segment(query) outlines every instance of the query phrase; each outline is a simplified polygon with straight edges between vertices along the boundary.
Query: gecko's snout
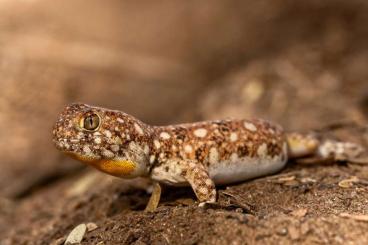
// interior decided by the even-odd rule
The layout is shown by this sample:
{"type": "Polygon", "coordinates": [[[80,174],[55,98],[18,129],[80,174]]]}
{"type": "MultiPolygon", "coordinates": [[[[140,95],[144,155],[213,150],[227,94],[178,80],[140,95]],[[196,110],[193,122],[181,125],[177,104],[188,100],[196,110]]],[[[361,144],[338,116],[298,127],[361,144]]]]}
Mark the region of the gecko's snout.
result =
{"type": "MultiPolygon", "coordinates": [[[[81,135],[75,126],[77,121],[80,116],[81,112],[83,112],[88,106],[84,104],[76,103],[68,106],[64,108],[64,109],[54,124],[52,133],[53,141],[57,149],[66,152],[74,151],[73,150],[81,140],[81,135]]],[[[91,128],[96,126],[96,120],[93,118],[85,123],[91,128]]]]}

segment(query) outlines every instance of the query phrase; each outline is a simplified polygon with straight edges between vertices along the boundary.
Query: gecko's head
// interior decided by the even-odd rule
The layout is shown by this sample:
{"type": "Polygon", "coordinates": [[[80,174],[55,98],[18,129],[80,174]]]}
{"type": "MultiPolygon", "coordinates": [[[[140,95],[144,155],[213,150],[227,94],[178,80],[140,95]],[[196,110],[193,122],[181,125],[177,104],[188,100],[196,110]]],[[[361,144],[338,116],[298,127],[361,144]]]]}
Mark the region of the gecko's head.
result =
{"type": "Polygon", "coordinates": [[[115,176],[122,177],[134,177],[145,174],[148,170],[147,157],[149,153],[148,140],[149,142],[149,128],[138,120],[122,112],[91,106],[84,104],[73,104],[66,107],[60,115],[54,126],[53,133],[53,140],[57,149],[83,162],[93,166],[102,171],[115,176]]]}

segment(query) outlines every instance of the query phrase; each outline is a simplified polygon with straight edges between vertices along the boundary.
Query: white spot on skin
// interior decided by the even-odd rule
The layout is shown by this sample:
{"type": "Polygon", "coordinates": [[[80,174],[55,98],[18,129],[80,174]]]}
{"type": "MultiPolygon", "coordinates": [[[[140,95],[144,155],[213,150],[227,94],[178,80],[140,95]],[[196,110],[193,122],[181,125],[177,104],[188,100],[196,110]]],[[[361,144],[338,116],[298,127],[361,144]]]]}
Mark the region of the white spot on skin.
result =
{"type": "Polygon", "coordinates": [[[124,120],[120,118],[117,118],[117,121],[120,123],[124,123],[124,120]]]}
{"type": "Polygon", "coordinates": [[[238,134],[234,132],[233,131],[230,135],[230,141],[233,142],[237,141],[238,139],[238,134]]]}
{"type": "Polygon", "coordinates": [[[91,150],[87,145],[83,147],[83,152],[87,153],[85,154],[90,154],[91,152],[91,150]]]}
{"type": "Polygon", "coordinates": [[[148,145],[145,145],[144,148],[144,152],[147,156],[148,155],[150,150],[148,145]]]}
{"type": "Polygon", "coordinates": [[[185,145],[184,150],[186,153],[192,153],[193,149],[192,146],[188,145],[185,145]]]}
{"type": "Polygon", "coordinates": [[[136,123],[134,123],[135,130],[139,133],[137,134],[143,135],[144,133],[141,127],[136,123]]]}
{"type": "Polygon", "coordinates": [[[94,132],[93,135],[97,136],[101,136],[101,133],[99,132],[94,132]]]}
{"type": "Polygon", "coordinates": [[[79,143],[81,141],[78,139],[71,139],[70,142],[73,143],[79,143]]]}
{"type": "Polygon", "coordinates": [[[268,153],[267,144],[264,143],[260,146],[259,147],[257,151],[257,155],[261,157],[266,157],[268,153]]]}
{"type": "Polygon", "coordinates": [[[256,126],[252,123],[246,122],[244,122],[244,127],[248,130],[254,132],[258,131],[257,130],[256,126]]]}
{"type": "Polygon", "coordinates": [[[158,149],[162,146],[161,145],[160,142],[158,140],[154,140],[154,144],[157,150],[158,149]]]}
{"type": "Polygon", "coordinates": [[[170,134],[169,134],[166,132],[161,132],[160,135],[161,138],[165,140],[167,140],[171,138],[170,134]]]}
{"type": "Polygon", "coordinates": [[[63,146],[63,142],[58,142],[57,144],[61,149],[63,146]]]}
{"type": "Polygon", "coordinates": [[[106,137],[111,138],[112,135],[110,131],[109,130],[105,130],[104,133],[106,137]]]}
{"type": "Polygon", "coordinates": [[[212,186],[212,181],[210,179],[206,179],[205,184],[208,186],[212,186]]]}
{"type": "Polygon", "coordinates": [[[113,152],[109,150],[104,149],[102,152],[102,155],[107,158],[113,158],[115,156],[113,152]]]}
{"type": "Polygon", "coordinates": [[[238,154],[236,153],[232,153],[230,157],[231,161],[234,162],[238,162],[236,161],[240,158],[238,158],[238,154]]]}
{"type": "Polygon", "coordinates": [[[196,129],[194,132],[194,135],[200,138],[202,138],[206,136],[207,134],[207,130],[203,128],[198,128],[200,129],[196,129]]]}
{"type": "Polygon", "coordinates": [[[162,182],[168,184],[177,184],[179,183],[186,184],[187,182],[182,175],[182,169],[176,160],[172,160],[168,159],[169,160],[165,163],[157,167],[153,167],[152,169],[151,178],[154,180],[162,182]]]}
{"type": "Polygon", "coordinates": [[[155,155],[151,155],[150,158],[150,163],[153,164],[155,160],[155,155]]]}
{"type": "Polygon", "coordinates": [[[69,144],[65,142],[64,145],[65,148],[68,149],[69,149],[70,145],[69,144]]]}
{"type": "Polygon", "coordinates": [[[217,148],[214,147],[210,149],[209,154],[209,162],[210,164],[214,164],[218,163],[219,159],[219,154],[217,148]]]}
{"type": "Polygon", "coordinates": [[[100,144],[101,142],[101,138],[100,137],[96,137],[94,140],[94,141],[96,144],[100,144]]]}
{"type": "Polygon", "coordinates": [[[111,145],[110,148],[113,152],[118,152],[119,150],[119,146],[117,145],[111,145]]]}
{"type": "Polygon", "coordinates": [[[204,187],[200,188],[199,191],[203,194],[208,194],[208,189],[204,187]]]}
{"type": "Polygon", "coordinates": [[[133,141],[129,143],[129,147],[128,151],[129,151],[133,161],[139,163],[145,163],[147,160],[147,156],[144,151],[144,147],[136,143],[136,142],[133,141]]]}
{"type": "Polygon", "coordinates": [[[120,145],[122,144],[122,139],[121,141],[120,137],[115,137],[114,142],[115,144],[120,145]]]}

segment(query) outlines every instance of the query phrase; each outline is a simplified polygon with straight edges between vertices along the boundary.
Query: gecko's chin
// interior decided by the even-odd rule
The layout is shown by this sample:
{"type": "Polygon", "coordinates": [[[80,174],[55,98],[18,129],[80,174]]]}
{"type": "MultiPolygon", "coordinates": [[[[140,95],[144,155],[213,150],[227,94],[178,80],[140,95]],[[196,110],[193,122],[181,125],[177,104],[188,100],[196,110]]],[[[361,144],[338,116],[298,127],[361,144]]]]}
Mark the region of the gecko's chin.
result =
{"type": "Polygon", "coordinates": [[[96,156],[92,155],[82,155],[75,152],[69,151],[62,151],[66,154],[74,159],[75,159],[82,162],[87,163],[92,163],[97,161],[101,159],[100,158],[96,156]]]}

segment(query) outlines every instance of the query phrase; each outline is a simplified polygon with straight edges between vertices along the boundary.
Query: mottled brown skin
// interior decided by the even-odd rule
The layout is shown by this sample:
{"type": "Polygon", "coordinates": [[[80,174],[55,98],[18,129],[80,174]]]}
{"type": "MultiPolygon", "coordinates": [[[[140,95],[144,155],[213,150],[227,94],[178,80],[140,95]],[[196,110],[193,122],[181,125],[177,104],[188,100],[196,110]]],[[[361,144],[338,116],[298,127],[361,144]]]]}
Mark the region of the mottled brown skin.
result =
{"type": "Polygon", "coordinates": [[[200,162],[208,167],[210,163],[208,159],[210,148],[215,147],[219,152],[219,161],[228,160],[233,153],[237,154],[239,158],[246,157],[257,157],[257,151],[261,144],[267,143],[268,153],[271,157],[282,154],[282,145],[285,139],[281,128],[261,120],[227,120],[223,120],[203,122],[170,126],[166,127],[154,127],[154,138],[159,139],[162,132],[170,134],[170,139],[160,140],[161,146],[159,150],[154,152],[158,159],[161,152],[165,156],[161,159],[170,158],[188,159],[200,162]],[[252,123],[257,128],[256,132],[251,131],[244,128],[244,122],[252,123]],[[197,137],[194,132],[202,129],[208,130],[204,137],[197,137]],[[192,152],[185,152],[185,146],[193,147],[192,152]],[[232,134],[236,134],[233,141],[229,140],[232,134]]]}
{"type": "Polygon", "coordinates": [[[63,152],[106,173],[119,177],[128,178],[143,176],[149,177],[156,181],[174,185],[190,184],[200,202],[216,202],[216,196],[215,183],[230,183],[272,173],[282,168],[287,161],[288,153],[299,156],[316,152],[319,142],[313,138],[294,134],[288,137],[283,133],[281,127],[262,120],[223,120],[157,127],[148,125],[129,115],[119,111],[106,109],[82,104],[72,104],[64,109],[54,127],[53,133],[55,146],[63,152]],[[91,127],[91,122],[95,122],[98,127],[91,127]]]}

